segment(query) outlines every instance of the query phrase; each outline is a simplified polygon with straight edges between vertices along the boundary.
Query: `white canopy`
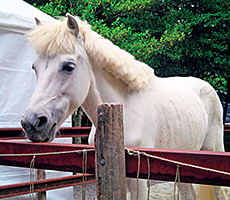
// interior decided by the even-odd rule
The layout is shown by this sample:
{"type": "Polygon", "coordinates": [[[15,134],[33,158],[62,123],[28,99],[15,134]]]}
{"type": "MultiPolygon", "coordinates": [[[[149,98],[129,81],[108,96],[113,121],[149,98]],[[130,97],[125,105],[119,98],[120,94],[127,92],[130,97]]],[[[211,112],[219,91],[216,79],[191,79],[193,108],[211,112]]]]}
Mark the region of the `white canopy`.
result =
{"type": "MultiPolygon", "coordinates": [[[[35,27],[36,25],[34,17],[36,17],[42,21],[49,21],[54,20],[53,18],[32,6],[21,0],[0,0],[0,71],[0,128],[17,127],[21,127],[20,122],[21,116],[25,110],[29,102],[31,96],[35,88],[36,81],[34,71],[30,68],[36,55],[33,49],[26,40],[23,35],[29,30],[35,27]]],[[[71,126],[71,121],[69,117],[63,126],[71,126]]]]}
{"type": "MultiPolygon", "coordinates": [[[[36,84],[36,78],[31,66],[36,56],[36,54],[33,49],[28,43],[24,37],[24,35],[27,31],[36,26],[34,17],[36,17],[42,21],[50,21],[54,19],[32,6],[21,0],[0,0],[0,128],[21,127],[20,123],[21,117],[27,106],[36,84]]],[[[0,185],[4,185],[29,181],[30,174],[29,169],[0,166],[0,185]]],[[[57,200],[62,199],[72,199],[72,188],[67,188],[63,189],[48,192],[48,198],[57,200]]],[[[71,173],[64,173],[52,171],[47,171],[47,177],[50,178],[71,175],[71,173]]],[[[8,199],[30,199],[29,195],[23,195],[13,198],[5,198],[8,199]]],[[[56,139],[54,141],[71,143],[71,139],[67,140],[61,139],[56,139]]],[[[68,119],[62,126],[71,126],[71,121],[69,117],[68,119]]]]}

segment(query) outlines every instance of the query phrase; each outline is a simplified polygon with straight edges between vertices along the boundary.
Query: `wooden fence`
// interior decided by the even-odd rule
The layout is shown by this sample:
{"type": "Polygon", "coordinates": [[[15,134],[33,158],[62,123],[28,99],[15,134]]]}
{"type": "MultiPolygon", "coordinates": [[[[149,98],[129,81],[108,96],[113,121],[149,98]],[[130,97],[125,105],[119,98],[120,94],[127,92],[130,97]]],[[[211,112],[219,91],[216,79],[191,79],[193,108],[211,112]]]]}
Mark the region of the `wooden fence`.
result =
{"type": "MultiPolygon", "coordinates": [[[[122,131],[122,122],[121,105],[105,105],[99,108],[97,137],[96,142],[102,140],[104,141],[96,144],[96,155],[95,157],[94,146],[88,145],[44,143],[36,143],[5,140],[9,137],[4,134],[4,140],[0,140],[0,164],[3,165],[26,167],[30,168],[34,157],[34,167],[38,169],[47,169],[85,173],[84,175],[76,175],[65,177],[52,179],[38,180],[33,182],[34,192],[40,192],[58,188],[82,184],[82,178],[86,183],[94,181],[96,175],[97,180],[97,196],[99,200],[104,191],[106,196],[114,194],[114,188],[110,187],[110,194],[105,190],[104,183],[98,180],[102,180],[102,176],[107,180],[113,181],[115,175],[126,172],[126,177],[136,178],[138,173],[140,178],[148,178],[156,180],[174,181],[177,167],[180,166],[180,178],[181,182],[228,186],[230,186],[230,153],[226,152],[190,151],[158,149],[135,148],[129,147],[123,148],[122,131]],[[114,176],[109,178],[106,171],[112,167],[113,171],[109,176],[114,176]],[[126,167],[118,172],[116,170],[119,165],[126,167]],[[120,157],[114,162],[116,156],[120,157]],[[139,155],[140,159],[138,163],[138,156],[133,155],[139,155]],[[116,133],[119,133],[117,140],[116,133]],[[107,138],[107,136],[112,136],[112,138],[107,138]],[[95,173],[95,163],[96,165],[96,174],[95,173]],[[87,181],[85,178],[87,172],[87,181]],[[148,166],[148,159],[150,165],[148,166]],[[138,171],[138,164],[140,167],[138,171]],[[120,155],[124,152],[123,156],[120,155]]],[[[0,198],[30,193],[31,182],[15,184],[4,186],[0,186],[0,198]]],[[[78,135],[83,135],[82,130],[84,131],[84,136],[89,129],[80,129],[78,134],[74,133],[79,129],[74,129],[69,135],[76,137],[78,135]]],[[[124,187],[124,175],[116,177],[121,186],[119,187],[124,187]]],[[[121,196],[121,199],[124,199],[124,192],[120,195],[116,190],[116,194],[121,196]]],[[[14,137],[18,138],[18,135],[14,135],[14,137]]],[[[16,132],[22,130],[13,130],[16,132]]],[[[226,126],[227,130],[230,126],[226,126]]]]}

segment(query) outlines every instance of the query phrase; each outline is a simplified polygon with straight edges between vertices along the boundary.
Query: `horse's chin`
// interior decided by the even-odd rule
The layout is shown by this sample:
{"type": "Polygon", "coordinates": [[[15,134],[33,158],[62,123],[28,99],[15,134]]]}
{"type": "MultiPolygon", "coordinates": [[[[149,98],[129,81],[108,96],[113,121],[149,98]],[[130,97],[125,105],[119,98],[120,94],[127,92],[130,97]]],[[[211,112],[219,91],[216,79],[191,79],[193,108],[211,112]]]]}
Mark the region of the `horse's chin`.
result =
{"type": "Polygon", "coordinates": [[[56,123],[54,123],[54,124],[51,128],[48,134],[47,133],[47,137],[41,142],[52,142],[54,139],[56,135],[56,123]]]}
{"type": "Polygon", "coordinates": [[[48,142],[46,143],[51,142],[54,140],[55,136],[49,138],[45,138],[42,142],[48,142]]]}

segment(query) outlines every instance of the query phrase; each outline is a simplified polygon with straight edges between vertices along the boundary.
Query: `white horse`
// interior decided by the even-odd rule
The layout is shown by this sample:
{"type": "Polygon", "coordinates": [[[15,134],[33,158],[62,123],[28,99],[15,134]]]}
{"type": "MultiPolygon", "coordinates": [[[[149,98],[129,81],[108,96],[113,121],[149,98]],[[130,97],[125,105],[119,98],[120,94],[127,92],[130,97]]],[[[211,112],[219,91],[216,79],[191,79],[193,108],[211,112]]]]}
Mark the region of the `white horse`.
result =
{"type": "MultiPolygon", "coordinates": [[[[94,125],[90,134],[89,143],[94,144],[94,135],[97,124],[97,106],[102,103],[119,102],[124,104],[125,146],[155,148],[199,150],[224,151],[223,140],[222,107],[215,90],[207,83],[197,78],[189,77],[160,78],[154,75],[154,71],[147,65],[137,60],[131,55],[113,44],[93,31],[87,22],[67,14],[67,20],[48,23],[40,23],[36,20],[39,25],[27,35],[38,55],[33,65],[37,78],[37,85],[29,104],[22,118],[22,126],[29,139],[35,142],[52,141],[61,124],[77,107],[82,106],[94,125]]],[[[181,199],[194,199],[195,193],[192,184],[180,184],[181,199]]],[[[139,200],[146,199],[147,190],[146,181],[139,181],[139,200]]],[[[137,191],[135,179],[129,179],[128,184],[131,191],[131,199],[136,199],[137,191]]],[[[216,199],[224,199],[220,189],[215,187],[214,192],[216,199]]]]}

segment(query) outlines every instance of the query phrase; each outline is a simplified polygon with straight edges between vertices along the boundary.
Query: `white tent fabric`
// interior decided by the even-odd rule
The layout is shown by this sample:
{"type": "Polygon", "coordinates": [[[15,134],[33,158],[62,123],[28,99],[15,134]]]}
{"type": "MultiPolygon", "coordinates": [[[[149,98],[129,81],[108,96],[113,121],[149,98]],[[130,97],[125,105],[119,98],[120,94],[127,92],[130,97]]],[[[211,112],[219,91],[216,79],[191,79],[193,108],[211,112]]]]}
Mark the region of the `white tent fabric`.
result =
{"type": "MultiPolygon", "coordinates": [[[[34,17],[36,17],[42,21],[50,21],[54,19],[32,6],[21,0],[0,0],[0,128],[21,127],[20,122],[21,116],[25,110],[29,102],[31,96],[35,88],[36,82],[36,78],[31,66],[36,55],[32,47],[28,43],[24,37],[24,35],[27,31],[36,26],[34,17]]],[[[0,185],[4,185],[29,181],[30,175],[29,170],[30,169],[0,166],[0,185]]],[[[72,187],[59,190],[55,190],[48,192],[48,200],[55,200],[72,199],[72,187]]],[[[47,178],[71,175],[72,173],[49,171],[47,171],[47,178]]],[[[29,195],[24,195],[13,198],[6,198],[9,199],[15,199],[20,200],[29,199],[29,195]]],[[[67,143],[71,143],[71,138],[69,139],[55,139],[55,142],[67,143]]],[[[71,126],[71,119],[70,117],[64,122],[63,126],[71,126]]]]}
{"type": "Polygon", "coordinates": [[[4,1],[6,0],[0,0],[1,4],[0,13],[1,18],[0,25],[1,29],[10,32],[19,33],[23,34],[27,31],[34,27],[35,27],[35,22],[34,17],[36,17],[43,21],[50,21],[54,20],[53,18],[39,10],[27,3],[21,0],[10,0],[4,1]]]}
{"type": "MultiPolygon", "coordinates": [[[[53,18],[32,6],[21,0],[0,0],[0,64],[0,128],[16,127],[20,127],[20,122],[21,116],[25,110],[36,84],[35,75],[31,67],[33,61],[36,55],[32,47],[28,43],[24,37],[25,33],[36,26],[34,17],[36,17],[42,21],[50,21],[54,20],[53,18]]],[[[70,126],[71,122],[70,117],[62,126],[70,126]]]]}

